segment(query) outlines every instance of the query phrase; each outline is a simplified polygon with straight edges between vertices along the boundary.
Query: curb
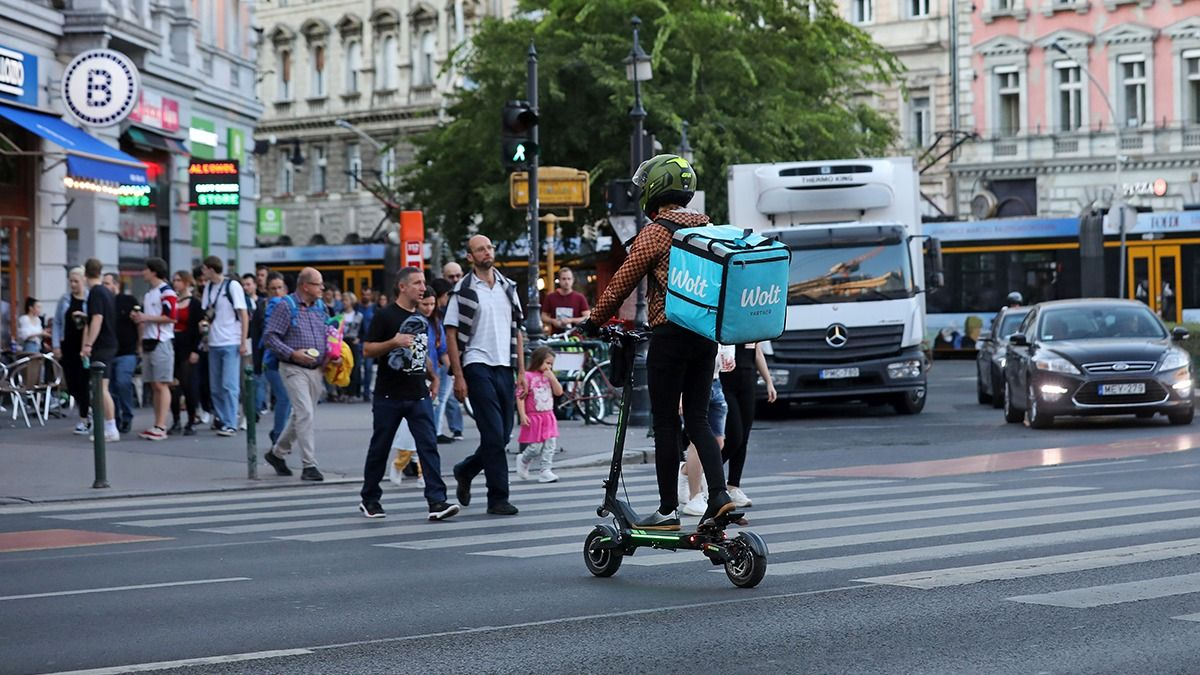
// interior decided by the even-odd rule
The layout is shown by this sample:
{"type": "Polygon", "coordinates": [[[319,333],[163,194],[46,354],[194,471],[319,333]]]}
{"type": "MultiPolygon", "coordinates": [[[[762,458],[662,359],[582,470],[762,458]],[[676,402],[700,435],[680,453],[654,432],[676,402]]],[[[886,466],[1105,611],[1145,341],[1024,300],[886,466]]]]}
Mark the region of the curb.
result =
{"type": "MultiPolygon", "coordinates": [[[[557,469],[583,468],[597,466],[607,466],[612,460],[612,453],[599,453],[555,462],[553,466],[557,469]]],[[[639,448],[635,449],[625,449],[623,456],[623,464],[652,464],[655,460],[655,452],[653,448],[639,448]]]]}

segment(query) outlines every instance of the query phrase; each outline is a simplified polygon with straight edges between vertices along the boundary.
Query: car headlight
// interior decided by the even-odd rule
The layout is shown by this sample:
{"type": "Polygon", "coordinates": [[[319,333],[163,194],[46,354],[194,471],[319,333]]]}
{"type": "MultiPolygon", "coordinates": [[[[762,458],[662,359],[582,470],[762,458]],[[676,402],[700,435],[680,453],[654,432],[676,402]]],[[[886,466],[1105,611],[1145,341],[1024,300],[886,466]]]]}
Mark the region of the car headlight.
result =
{"type": "Polygon", "coordinates": [[[1051,355],[1039,355],[1032,360],[1039,370],[1061,373],[1074,374],[1080,374],[1079,369],[1071,363],[1062,357],[1051,355]]]}
{"type": "Polygon", "coordinates": [[[1167,352],[1159,368],[1160,372],[1165,372],[1174,370],[1188,366],[1190,362],[1189,354],[1182,350],[1174,349],[1167,352]]]}

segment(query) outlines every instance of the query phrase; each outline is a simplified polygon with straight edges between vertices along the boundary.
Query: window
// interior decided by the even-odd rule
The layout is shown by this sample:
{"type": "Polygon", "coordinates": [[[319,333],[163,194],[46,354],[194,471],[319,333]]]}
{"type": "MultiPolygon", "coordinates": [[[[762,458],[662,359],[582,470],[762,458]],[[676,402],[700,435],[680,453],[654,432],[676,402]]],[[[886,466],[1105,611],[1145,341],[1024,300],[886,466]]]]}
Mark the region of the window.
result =
{"type": "Polygon", "coordinates": [[[908,4],[909,14],[910,18],[927,17],[930,12],[929,3],[930,5],[930,0],[909,0],[908,4]]]}
{"type": "Polygon", "coordinates": [[[361,68],[362,52],[362,46],[360,41],[353,41],[347,44],[346,73],[346,83],[345,92],[349,94],[358,93],[359,89],[359,72],[361,68]]]}
{"type": "Polygon", "coordinates": [[[910,139],[913,147],[924,147],[929,143],[932,131],[932,122],[930,98],[928,94],[915,95],[911,98],[909,122],[910,126],[910,139]]]}
{"type": "Polygon", "coordinates": [[[310,160],[312,163],[312,171],[310,177],[310,192],[316,194],[323,194],[327,192],[327,171],[326,150],[324,146],[318,145],[312,148],[310,155],[310,160]]]}
{"type": "Polygon", "coordinates": [[[1082,126],[1082,91],[1081,70],[1078,64],[1072,61],[1059,61],[1054,64],[1056,76],[1058,116],[1058,130],[1067,132],[1079,130],[1082,126]]]}
{"type": "Polygon", "coordinates": [[[427,31],[421,34],[420,45],[420,52],[418,56],[418,84],[423,85],[432,85],[434,81],[434,63],[436,47],[436,39],[433,31],[427,31]]]}
{"type": "Polygon", "coordinates": [[[291,162],[291,150],[282,150],[279,155],[280,167],[278,192],[282,195],[291,195],[294,191],[294,167],[291,162]]]}
{"type": "Polygon", "coordinates": [[[1185,86],[1184,100],[1186,108],[1185,113],[1185,120],[1190,124],[1200,124],[1200,49],[1183,53],[1184,60],[1185,86]]]}
{"type": "Polygon", "coordinates": [[[288,101],[292,100],[291,84],[291,71],[292,67],[291,58],[291,52],[288,50],[284,50],[279,53],[278,86],[278,101],[288,101]]]}
{"type": "Polygon", "coordinates": [[[241,13],[239,0],[227,0],[225,12],[225,22],[226,48],[234,54],[239,56],[243,55],[244,47],[241,42],[241,13]]]}
{"type": "Polygon", "coordinates": [[[326,48],[320,44],[312,49],[312,67],[311,90],[311,97],[316,98],[320,98],[326,96],[325,57],[326,48]]]}
{"type": "Polygon", "coordinates": [[[1120,57],[1118,65],[1121,81],[1121,113],[1125,126],[1132,128],[1140,127],[1147,122],[1147,93],[1146,66],[1144,57],[1140,56],[1120,57]]]}
{"type": "Polygon", "coordinates": [[[996,73],[997,85],[997,92],[998,132],[1001,137],[1008,137],[1015,136],[1021,131],[1021,104],[1020,73],[1015,70],[1002,71],[997,69],[996,73]]]}
{"type": "Polygon", "coordinates": [[[395,178],[394,174],[396,169],[396,157],[394,148],[390,148],[381,156],[380,163],[380,181],[388,188],[394,187],[395,178]]]}
{"type": "Polygon", "coordinates": [[[996,12],[1011,12],[1015,10],[1017,0],[994,0],[994,7],[996,12]]]}
{"type": "Polygon", "coordinates": [[[394,90],[397,86],[397,38],[393,35],[389,35],[384,40],[381,58],[381,74],[379,80],[380,84],[378,88],[382,90],[394,90]]]}
{"type": "Polygon", "coordinates": [[[874,0],[852,0],[852,21],[859,24],[872,23],[874,19],[874,0]]]}
{"type": "Polygon", "coordinates": [[[354,192],[359,190],[359,180],[361,179],[362,165],[362,160],[360,146],[356,143],[347,144],[347,191],[354,192]]]}

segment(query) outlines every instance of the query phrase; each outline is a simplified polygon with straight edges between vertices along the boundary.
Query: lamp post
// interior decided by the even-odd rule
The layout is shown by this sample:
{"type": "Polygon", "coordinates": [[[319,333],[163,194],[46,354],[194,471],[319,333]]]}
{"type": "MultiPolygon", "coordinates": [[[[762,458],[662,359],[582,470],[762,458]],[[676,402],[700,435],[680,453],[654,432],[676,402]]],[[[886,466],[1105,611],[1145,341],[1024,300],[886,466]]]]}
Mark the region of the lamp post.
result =
{"type": "MultiPolygon", "coordinates": [[[[633,34],[633,44],[630,54],[625,60],[627,80],[633,82],[634,94],[634,105],[629,114],[634,123],[632,162],[630,176],[634,175],[644,160],[644,121],[647,115],[641,101],[640,83],[652,79],[651,59],[642,49],[639,42],[639,31],[641,20],[636,16],[631,19],[633,34]]],[[[629,425],[637,427],[649,427],[651,422],[646,365],[646,349],[643,344],[635,355],[633,375],[633,397],[629,425]]],[[[635,322],[639,327],[647,323],[646,299],[646,279],[639,281],[636,296],[635,322]]],[[[640,233],[645,225],[645,214],[638,206],[635,216],[636,233],[640,233]]]]}
{"type": "Polygon", "coordinates": [[[1107,91],[1095,78],[1084,60],[1075,60],[1059,42],[1052,42],[1051,48],[1076,62],[1091,83],[1101,95],[1110,113],[1115,134],[1114,173],[1115,184],[1110,213],[1115,211],[1120,235],[1118,297],[1126,298],[1126,229],[1122,174],[1123,157],[1121,153],[1122,145],[1121,125],[1114,107],[1107,91]]]}

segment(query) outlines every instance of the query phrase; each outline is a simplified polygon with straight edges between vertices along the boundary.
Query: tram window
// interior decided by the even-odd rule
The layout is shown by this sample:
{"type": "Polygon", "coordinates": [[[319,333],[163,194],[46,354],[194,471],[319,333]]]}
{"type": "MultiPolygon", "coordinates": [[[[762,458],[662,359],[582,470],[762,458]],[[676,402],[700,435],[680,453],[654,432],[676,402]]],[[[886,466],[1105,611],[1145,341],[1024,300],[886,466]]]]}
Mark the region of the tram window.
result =
{"type": "Polygon", "coordinates": [[[1181,275],[1180,288],[1176,295],[1181,304],[1181,308],[1188,309],[1200,308],[1200,262],[1200,253],[1195,246],[1183,246],[1181,250],[1181,262],[1180,271],[1181,275]]]}

